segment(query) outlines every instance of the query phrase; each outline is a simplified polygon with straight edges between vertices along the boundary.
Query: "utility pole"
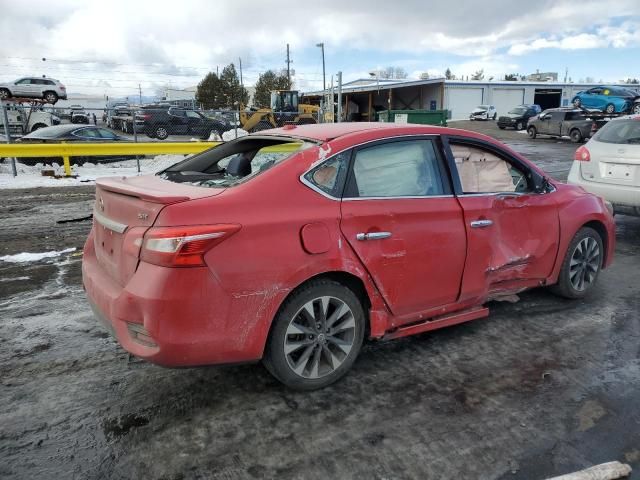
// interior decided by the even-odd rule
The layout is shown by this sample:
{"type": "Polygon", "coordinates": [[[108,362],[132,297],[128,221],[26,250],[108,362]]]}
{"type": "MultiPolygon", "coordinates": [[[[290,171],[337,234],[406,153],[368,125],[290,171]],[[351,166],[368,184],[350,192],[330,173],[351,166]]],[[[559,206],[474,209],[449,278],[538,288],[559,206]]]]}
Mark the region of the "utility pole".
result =
{"type": "Polygon", "coordinates": [[[243,81],[242,66],[242,62],[240,56],[239,59],[239,65],[240,81],[242,88],[243,86],[243,81]]]}
{"type": "Polygon", "coordinates": [[[287,76],[289,87],[290,89],[291,87],[290,65],[292,62],[292,60],[290,60],[290,51],[289,44],[287,44],[286,47],[287,54],[286,58],[287,70],[287,76]]]}
{"type": "Polygon", "coordinates": [[[316,46],[321,48],[322,54],[323,77],[323,91],[326,90],[326,83],[325,66],[325,62],[324,43],[322,42],[317,44],[316,45],[316,46]]]}
{"type": "Polygon", "coordinates": [[[141,88],[141,84],[139,84],[139,104],[142,105],[142,97],[141,88]]]}
{"type": "Polygon", "coordinates": [[[342,73],[340,70],[337,74],[337,89],[338,87],[337,96],[337,112],[338,122],[342,122],[342,73]]]}
{"type": "Polygon", "coordinates": [[[567,83],[568,73],[568,67],[565,67],[565,70],[564,83],[567,83]]]}

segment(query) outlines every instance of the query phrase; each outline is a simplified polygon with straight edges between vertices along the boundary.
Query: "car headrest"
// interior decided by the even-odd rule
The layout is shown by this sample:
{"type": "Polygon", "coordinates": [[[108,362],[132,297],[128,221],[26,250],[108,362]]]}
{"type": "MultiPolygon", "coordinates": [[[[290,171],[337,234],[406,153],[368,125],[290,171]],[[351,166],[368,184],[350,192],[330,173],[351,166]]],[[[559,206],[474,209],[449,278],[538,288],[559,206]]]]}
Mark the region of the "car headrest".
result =
{"type": "Polygon", "coordinates": [[[243,177],[249,175],[251,172],[251,159],[244,155],[238,155],[231,160],[226,168],[226,172],[231,175],[239,177],[243,177]]]}

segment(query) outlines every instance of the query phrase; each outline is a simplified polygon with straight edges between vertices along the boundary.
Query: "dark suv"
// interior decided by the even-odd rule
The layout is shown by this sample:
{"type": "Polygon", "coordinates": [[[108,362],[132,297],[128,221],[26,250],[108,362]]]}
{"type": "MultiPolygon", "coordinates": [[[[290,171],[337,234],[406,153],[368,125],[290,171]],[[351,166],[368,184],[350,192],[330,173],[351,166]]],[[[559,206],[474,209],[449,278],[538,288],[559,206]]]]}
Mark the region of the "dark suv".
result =
{"type": "Polygon", "coordinates": [[[582,110],[566,109],[548,109],[537,116],[530,119],[528,124],[527,131],[530,138],[536,138],[538,134],[548,135],[556,137],[569,136],[572,142],[578,143],[591,136],[594,121],[582,110]]]}
{"type": "Polygon", "coordinates": [[[523,130],[526,126],[529,119],[538,113],[534,107],[535,106],[527,106],[523,105],[514,108],[505,115],[499,117],[497,124],[500,129],[504,129],[508,127],[518,130],[523,130]]]}
{"type": "Polygon", "coordinates": [[[160,106],[156,108],[150,107],[144,108],[136,112],[135,119],[138,131],[142,131],[149,137],[164,140],[170,135],[195,135],[202,139],[207,139],[214,132],[221,137],[224,132],[230,129],[229,125],[221,121],[207,117],[197,111],[174,107],[166,108],[160,106]]]}

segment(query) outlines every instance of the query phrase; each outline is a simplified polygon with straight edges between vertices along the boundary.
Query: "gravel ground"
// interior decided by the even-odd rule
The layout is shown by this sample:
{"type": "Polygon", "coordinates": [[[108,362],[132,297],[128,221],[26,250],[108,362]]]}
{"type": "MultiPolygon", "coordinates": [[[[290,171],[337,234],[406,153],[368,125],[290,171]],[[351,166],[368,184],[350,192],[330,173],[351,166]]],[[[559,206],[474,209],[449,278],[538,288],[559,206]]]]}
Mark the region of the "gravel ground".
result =
{"type": "MultiPolygon", "coordinates": [[[[535,479],[565,473],[610,460],[627,462],[640,472],[640,284],[640,219],[617,216],[618,240],[616,263],[601,276],[597,289],[584,301],[565,301],[541,290],[524,293],[519,303],[492,303],[489,318],[406,339],[366,345],[352,372],[340,383],[318,392],[300,393],[287,390],[270,377],[261,365],[170,370],[130,359],[93,318],[81,290],[79,254],[91,222],[58,222],[88,216],[94,198],[92,187],[0,190],[0,256],[24,252],[41,252],[76,247],[79,251],[25,265],[0,262],[0,478],[149,478],[154,479],[337,478],[535,479]]],[[[528,139],[523,133],[499,131],[493,122],[457,122],[451,125],[494,134],[541,165],[556,178],[566,178],[576,146],[565,140],[528,139]]]]}

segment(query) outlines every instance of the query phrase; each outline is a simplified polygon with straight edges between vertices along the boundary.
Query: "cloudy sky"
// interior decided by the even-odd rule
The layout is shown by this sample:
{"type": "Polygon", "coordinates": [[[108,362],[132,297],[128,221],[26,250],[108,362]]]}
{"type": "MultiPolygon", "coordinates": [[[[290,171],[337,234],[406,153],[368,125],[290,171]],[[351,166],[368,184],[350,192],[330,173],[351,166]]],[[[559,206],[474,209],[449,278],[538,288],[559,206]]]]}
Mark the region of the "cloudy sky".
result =
{"type": "Polygon", "coordinates": [[[424,72],[440,77],[448,66],[457,76],[466,76],[483,67],[487,77],[501,78],[507,73],[529,74],[537,70],[558,72],[563,79],[566,67],[573,81],[589,78],[610,82],[640,74],[640,0],[619,0],[614,3],[586,0],[529,2],[492,0],[431,1],[427,0],[351,0],[289,3],[269,0],[236,2],[189,0],[170,2],[139,0],[82,1],[70,0],[0,0],[0,81],[43,74],[62,80],[71,92],[121,96],[137,93],[139,83],[145,95],[152,95],[165,84],[177,88],[195,85],[206,72],[242,59],[245,84],[253,84],[261,71],[285,68],[286,44],[290,44],[297,89],[308,91],[322,86],[322,65],[319,41],[325,44],[327,81],[341,69],[345,81],[368,76],[368,72],[391,65],[403,67],[412,78],[424,72]]]}

